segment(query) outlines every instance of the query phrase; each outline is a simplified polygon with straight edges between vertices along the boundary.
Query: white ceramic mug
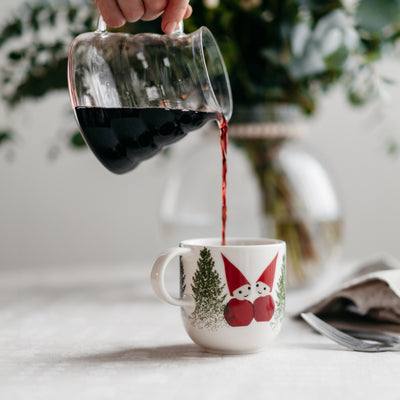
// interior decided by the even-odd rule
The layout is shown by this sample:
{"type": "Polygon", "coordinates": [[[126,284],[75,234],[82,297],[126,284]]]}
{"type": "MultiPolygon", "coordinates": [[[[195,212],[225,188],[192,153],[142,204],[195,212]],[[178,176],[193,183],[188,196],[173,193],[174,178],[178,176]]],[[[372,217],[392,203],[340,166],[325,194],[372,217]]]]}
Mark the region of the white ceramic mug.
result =
{"type": "Polygon", "coordinates": [[[260,238],[242,238],[228,239],[224,246],[219,238],[183,240],[179,246],[168,250],[157,258],[152,269],[151,280],[154,291],[160,298],[170,304],[181,307],[182,317],[186,330],[193,341],[208,351],[231,354],[256,352],[265,349],[280,331],[285,307],[286,274],[285,267],[286,246],[283,241],[260,238]],[[165,285],[165,270],[172,260],[180,256],[180,298],[172,297],[165,285]]]}

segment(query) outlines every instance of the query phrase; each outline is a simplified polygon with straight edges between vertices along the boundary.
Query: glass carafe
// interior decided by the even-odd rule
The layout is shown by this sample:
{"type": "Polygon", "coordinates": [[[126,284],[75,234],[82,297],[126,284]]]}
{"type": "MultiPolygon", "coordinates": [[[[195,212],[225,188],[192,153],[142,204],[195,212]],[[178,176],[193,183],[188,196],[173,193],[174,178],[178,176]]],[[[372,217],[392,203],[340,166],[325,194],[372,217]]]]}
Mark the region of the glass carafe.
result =
{"type": "Polygon", "coordinates": [[[183,24],[171,35],[111,33],[107,31],[105,23],[100,17],[98,29],[94,32],[80,34],[72,44],[69,57],[68,74],[69,91],[73,108],[84,139],[101,163],[112,172],[120,174],[130,171],[142,161],[156,154],[164,147],[184,137],[188,132],[198,129],[210,120],[222,121],[230,119],[232,112],[232,102],[230,85],[223,59],[217,44],[210,31],[204,27],[189,35],[183,33],[183,24]]]}

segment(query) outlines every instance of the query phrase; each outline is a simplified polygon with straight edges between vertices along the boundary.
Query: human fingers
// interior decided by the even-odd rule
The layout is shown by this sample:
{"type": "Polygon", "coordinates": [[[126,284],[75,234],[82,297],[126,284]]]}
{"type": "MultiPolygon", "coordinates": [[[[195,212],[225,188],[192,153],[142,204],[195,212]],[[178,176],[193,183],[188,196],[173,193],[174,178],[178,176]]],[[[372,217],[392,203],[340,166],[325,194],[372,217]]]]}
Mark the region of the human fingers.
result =
{"type": "Polygon", "coordinates": [[[176,28],[177,24],[183,19],[188,11],[187,11],[189,4],[189,0],[169,0],[166,8],[163,14],[162,23],[162,28],[165,33],[168,34],[172,33],[176,28]]]}
{"type": "Polygon", "coordinates": [[[193,10],[190,4],[189,4],[187,8],[184,16],[183,19],[186,19],[190,17],[193,11],[193,10]]]}
{"type": "Polygon", "coordinates": [[[120,9],[126,20],[126,21],[131,22],[135,22],[142,18],[145,13],[145,6],[143,1],[141,0],[117,0],[117,3],[120,9]]]}
{"type": "Polygon", "coordinates": [[[105,22],[108,26],[117,28],[125,24],[126,20],[120,8],[115,0],[92,0],[97,6],[105,22]]]}
{"type": "Polygon", "coordinates": [[[159,17],[163,12],[167,6],[168,2],[168,0],[143,0],[144,7],[145,11],[142,17],[142,20],[148,21],[149,20],[153,20],[159,17]]]}

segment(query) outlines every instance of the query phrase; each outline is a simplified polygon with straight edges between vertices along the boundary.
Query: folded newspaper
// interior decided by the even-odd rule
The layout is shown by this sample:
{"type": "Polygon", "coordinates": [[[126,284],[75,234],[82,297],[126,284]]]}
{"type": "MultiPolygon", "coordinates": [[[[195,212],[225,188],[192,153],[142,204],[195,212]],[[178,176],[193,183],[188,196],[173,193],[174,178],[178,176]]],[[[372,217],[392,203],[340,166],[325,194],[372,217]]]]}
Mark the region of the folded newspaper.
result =
{"type": "Polygon", "coordinates": [[[400,324],[400,263],[396,260],[388,257],[384,257],[375,260],[363,263],[357,267],[352,275],[343,280],[334,287],[325,290],[325,295],[321,297],[310,305],[302,308],[300,312],[311,312],[320,315],[326,315],[332,317],[336,320],[342,319],[348,322],[352,319],[359,322],[363,320],[371,322],[376,322],[392,324],[400,324]]]}

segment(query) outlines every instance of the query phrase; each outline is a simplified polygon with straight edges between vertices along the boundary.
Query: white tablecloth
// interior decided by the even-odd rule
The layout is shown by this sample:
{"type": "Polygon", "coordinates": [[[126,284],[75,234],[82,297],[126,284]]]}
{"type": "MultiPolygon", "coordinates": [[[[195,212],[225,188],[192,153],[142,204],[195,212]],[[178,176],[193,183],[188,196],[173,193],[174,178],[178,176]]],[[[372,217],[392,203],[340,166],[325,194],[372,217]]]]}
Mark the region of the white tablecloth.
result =
{"type": "MultiPolygon", "coordinates": [[[[36,269],[0,270],[0,400],[27,399],[77,399],[154,399],[158,397],[165,399],[308,399],[400,399],[400,353],[358,353],[346,350],[314,332],[302,322],[287,318],[277,342],[263,353],[240,356],[222,356],[206,353],[190,341],[181,323],[179,309],[160,302],[152,292],[149,281],[150,265],[137,264],[131,266],[36,269]]],[[[307,290],[288,294],[288,309],[296,308],[298,300],[307,298],[307,290]]]]}

